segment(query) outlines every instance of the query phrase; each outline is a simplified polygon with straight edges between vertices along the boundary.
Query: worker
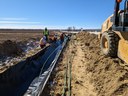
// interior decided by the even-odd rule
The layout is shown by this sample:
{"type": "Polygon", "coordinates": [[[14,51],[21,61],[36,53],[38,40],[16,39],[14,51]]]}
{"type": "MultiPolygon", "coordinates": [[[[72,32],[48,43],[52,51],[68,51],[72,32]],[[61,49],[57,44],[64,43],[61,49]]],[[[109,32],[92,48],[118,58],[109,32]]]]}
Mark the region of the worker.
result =
{"type": "Polygon", "coordinates": [[[55,33],[54,35],[57,39],[58,37],[58,33],[55,33]]]}
{"type": "Polygon", "coordinates": [[[49,31],[47,30],[47,26],[43,32],[43,35],[46,36],[46,41],[48,41],[49,31]]]}
{"type": "Polygon", "coordinates": [[[64,41],[64,34],[63,32],[60,36],[60,40],[63,41],[64,41]]]}
{"type": "Polygon", "coordinates": [[[40,40],[40,42],[39,43],[41,48],[45,48],[44,47],[46,44],[46,36],[43,36],[40,40]]]}
{"type": "Polygon", "coordinates": [[[56,32],[54,35],[54,41],[56,41],[58,37],[58,34],[56,32]]]}

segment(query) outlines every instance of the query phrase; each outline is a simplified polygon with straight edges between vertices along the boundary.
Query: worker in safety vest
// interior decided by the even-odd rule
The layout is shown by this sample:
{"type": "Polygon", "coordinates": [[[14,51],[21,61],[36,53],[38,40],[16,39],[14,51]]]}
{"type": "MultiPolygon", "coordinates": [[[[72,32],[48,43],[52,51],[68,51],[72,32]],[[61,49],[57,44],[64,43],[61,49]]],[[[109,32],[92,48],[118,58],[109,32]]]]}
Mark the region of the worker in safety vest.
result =
{"type": "Polygon", "coordinates": [[[46,27],[44,31],[43,30],[43,35],[46,36],[46,42],[48,40],[49,32],[46,27]]]}
{"type": "Polygon", "coordinates": [[[46,36],[43,36],[43,38],[41,38],[39,43],[41,48],[45,48],[43,47],[45,46],[47,42],[46,41],[46,36]]]}

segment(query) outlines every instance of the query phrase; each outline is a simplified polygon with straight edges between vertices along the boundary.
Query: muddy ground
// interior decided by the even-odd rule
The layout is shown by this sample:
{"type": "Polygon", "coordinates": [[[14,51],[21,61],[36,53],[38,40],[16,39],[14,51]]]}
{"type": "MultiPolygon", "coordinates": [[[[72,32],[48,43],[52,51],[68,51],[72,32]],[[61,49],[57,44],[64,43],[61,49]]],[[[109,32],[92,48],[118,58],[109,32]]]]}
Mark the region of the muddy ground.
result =
{"type": "Polygon", "coordinates": [[[52,76],[49,81],[46,89],[45,90],[45,95],[44,93],[40,96],[61,96],[63,92],[64,82],[64,76],[67,63],[67,61],[69,58],[69,56],[73,56],[73,59],[71,63],[72,65],[72,72],[71,91],[72,96],[128,96],[128,70],[127,70],[123,67],[119,65],[125,63],[118,58],[112,58],[104,56],[101,51],[99,45],[100,47],[100,42],[97,37],[97,35],[92,34],[84,32],[82,32],[72,37],[72,39],[67,46],[63,53],[59,62],[57,66],[52,74],[52,76]]]}

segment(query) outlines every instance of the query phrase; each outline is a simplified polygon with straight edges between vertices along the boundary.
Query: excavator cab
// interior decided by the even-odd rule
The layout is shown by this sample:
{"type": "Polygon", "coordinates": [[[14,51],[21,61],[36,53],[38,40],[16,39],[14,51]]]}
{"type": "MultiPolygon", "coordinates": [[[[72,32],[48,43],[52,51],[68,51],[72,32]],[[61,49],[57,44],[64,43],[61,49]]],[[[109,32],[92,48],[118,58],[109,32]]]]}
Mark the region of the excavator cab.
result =
{"type": "Polygon", "coordinates": [[[120,10],[120,5],[122,1],[123,0],[115,0],[115,5],[114,12],[111,16],[106,19],[102,26],[101,32],[100,32],[99,36],[98,36],[100,40],[100,44],[101,50],[105,55],[112,57],[117,57],[117,56],[127,63],[128,63],[128,0],[125,0],[124,3],[124,9],[122,10],[120,10]]]}
{"type": "Polygon", "coordinates": [[[119,26],[123,26],[123,30],[125,31],[125,27],[128,27],[128,0],[126,0],[125,3],[124,9],[123,12],[120,12],[119,17],[119,26]]]}
{"type": "Polygon", "coordinates": [[[112,29],[116,31],[127,31],[128,29],[128,28],[125,27],[128,27],[128,0],[125,0],[124,5],[124,9],[122,10],[120,10],[120,4],[122,0],[116,0],[115,3],[115,9],[113,17],[113,22],[112,20],[113,24],[112,29]]]}

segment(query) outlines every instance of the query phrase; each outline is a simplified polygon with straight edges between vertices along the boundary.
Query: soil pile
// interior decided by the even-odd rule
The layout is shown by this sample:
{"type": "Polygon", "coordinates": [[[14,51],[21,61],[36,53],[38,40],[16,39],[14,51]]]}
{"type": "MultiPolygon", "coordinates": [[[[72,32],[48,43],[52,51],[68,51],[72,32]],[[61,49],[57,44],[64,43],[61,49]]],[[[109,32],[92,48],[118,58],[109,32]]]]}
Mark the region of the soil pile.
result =
{"type": "Polygon", "coordinates": [[[23,50],[20,48],[19,44],[15,42],[10,40],[8,40],[4,41],[4,42],[0,44],[0,56],[13,56],[20,55],[21,54],[23,50]]]}
{"type": "Polygon", "coordinates": [[[64,82],[65,71],[67,63],[68,57],[70,55],[75,54],[74,58],[71,63],[72,63],[72,81],[71,88],[72,96],[128,96],[128,70],[122,66],[120,66],[120,64],[124,64],[124,62],[118,58],[113,58],[107,57],[101,52],[100,45],[100,40],[99,40],[97,35],[88,33],[86,32],[81,32],[83,33],[76,34],[75,38],[73,40],[73,37],[67,46],[60,61],[52,75],[52,76],[47,86],[48,88],[44,91],[48,91],[42,96],[61,96],[63,92],[64,82]],[[72,53],[70,53],[69,50],[72,51],[74,52],[72,53]],[[73,41],[74,43],[70,42],[73,41]]]}
{"type": "Polygon", "coordinates": [[[92,78],[91,76],[90,80],[93,84],[94,82],[95,91],[97,92],[97,96],[128,96],[128,71],[126,70],[118,64],[123,64],[123,63],[120,59],[116,58],[112,58],[104,56],[101,51],[99,46],[100,42],[97,37],[99,36],[92,34],[86,33],[81,33],[77,35],[77,38],[78,42],[80,41],[84,51],[85,55],[85,60],[87,63],[87,69],[86,67],[87,72],[92,74],[92,78]]]}

